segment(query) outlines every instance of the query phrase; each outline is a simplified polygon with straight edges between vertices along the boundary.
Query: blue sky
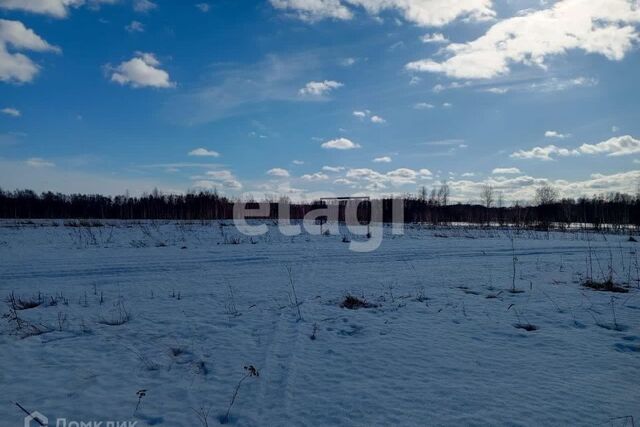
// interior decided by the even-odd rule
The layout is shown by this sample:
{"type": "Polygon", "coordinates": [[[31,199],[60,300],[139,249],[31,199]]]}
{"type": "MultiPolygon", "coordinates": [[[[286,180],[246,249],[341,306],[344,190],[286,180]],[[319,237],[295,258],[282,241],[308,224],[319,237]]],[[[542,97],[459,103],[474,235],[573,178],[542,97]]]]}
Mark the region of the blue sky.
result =
{"type": "Polygon", "coordinates": [[[528,200],[536,186],[548,181],[567,197],[615,191],[635,192],[640,180],[639,50],[640,8],[636,0],[491,1],[487,0],[264,0],[260,1],[76,0],[0,0],[0,187],[70,192],[141,193],[155,188],[174,192],[215,188],[228,195],[287,195],[295,199],[325,195],[415,193],[422,184],[430,189],[447,179],[454,200],[477,200],[482,185],[491,184],[509,200],[528,200]]]}

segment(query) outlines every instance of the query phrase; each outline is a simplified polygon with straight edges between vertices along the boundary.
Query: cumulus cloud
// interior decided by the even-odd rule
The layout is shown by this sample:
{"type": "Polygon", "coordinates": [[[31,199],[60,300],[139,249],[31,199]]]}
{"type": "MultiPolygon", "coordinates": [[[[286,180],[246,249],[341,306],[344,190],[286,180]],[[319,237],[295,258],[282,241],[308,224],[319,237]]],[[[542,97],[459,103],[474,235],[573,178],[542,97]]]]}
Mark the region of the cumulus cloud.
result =
{"type": "Polygon", "coordinates": [[[322,170],[329,172],[335,173],[343,171],[345,168],[341,166],[333,167],[335,166],[324,166],[323,165],[322,170]]]}
{"type": "Polygon", "coordinates": [[[369,168],[352,168],[347,171],[345,178],[355,183],[364,183],[364,188],[372,191],[385,189],[388,185],[399,186],[410,184],[416,184],[418,179],[431,179],[433,173],[427,169],[414,170],[407,168],[399,168],[385,173],[379,172],[369,168]]]}
{"type": "Polygon", "coordinates": [[[193,150],[188,153],[189,156],[208,157],[219,157],[220,155],[218,152],[204,148],[198,148],[193,150]]]}
{"type": "Polygon", "coordinates": [[[299,94],[303,96],[310,96],[321,97],[330,92],[334,90],[343,86],[343,84],[339,82],[331,80],[325,80],[323,81],[311,81],[306,84],[303,88],[299,89],[299,94]]]}
{"type": "Polygon", "coordinates": [[[157,4],[149,0],[135,0],[133,5],[134,11],[141,13],[146,13],[157,8],[157,4]]]}
{"type": "Polygon", "coordinates": [[[290,176],[289,172],[285,169],[281,168],[272,168],[266,172],[267,174],[268,175],[276,177],[288,177],[290,176]]]}
{"type": "Polygon", "coordinates": [[[520,169],[519,169],[515,167],[510,167],[512,168],[497,168],[493,169],[492,174],[496,175],[515,174],[519,174],[521,173],[520,169]]]}
{"type": "Polygon", "coordinates": [[[545,132],[544,136],[548,138],[552,138],[563,139],[567,138],[571,136],[570,134],[564,134],[556,131],[550,130],[549,130],[545,132]]]}
{"type": "Polygon", "coordinates": [[[332,18],[330,19],[348,20],[352,18],[353,14],[346,6],[342,4],[340,0],[270,0],[271,4],[274,8],[291,12],[301,20],[312,22],[323,19],[332,18]]]}
{"type": "Polygon", "coordinates": [[[485,92],[496,94],[506,94],[509,90],[509,88],[501,87],[492,87],[490,88],[484,89],[484,93],[485,92]]]}
{"type": "Polygon", "coordinates": [[[1,113],[14,117],[19,117],[21,116],[21,112],[17,109],[11,107],[7,107],[0,110],[1,113]]]}
{"type": "Polygon", "coordinates": [[[381,124],[386,123],[386,120],[382,117],[373,113],[373,116],[371,111],[367,109],[368,110],[357,110],[352,112],[353,116],[354,116],[362,120],[363,120],[368,117],[371,122],[377,124],[381,124]]]}
{"type": "Polygon", "coordinates": [[[415,104],[414,104],[413,108],[419,110],[428,109],[432,109],[436,107],[432,104],[424,102],[419,102],[415,104]]]}
{"type": "Polygon", "coordinates": [[[443,26],[459,18],[479,21],[493,18],[495,14],[491,7],[491,0],[459,0],[455,1],[445,0],[269,0],[273,7],[292,13],[300,19],[311,22],[323,19],[351,20],[354,16],[353,9],[358,6],[371,15],[377,17],[380,13],[391,10],[400,13],[406,21],[423,26],[443,26]]]}
{"type": "Polygon", "coordinates": [[[294,160],[291,162],[295,165],[303,165],[304,163],[304,161],[300,160],[294,160]]]}
{"type": "Polygon", "coordinates": [[[441,33],[430,33],[426,34],[421,37],[421,41],[424,43],[447,43],[450,41],[441,33]]]}
{"type": "Polygon", "coordinates": [[[448,57],[442,61],[427,59],[411,62],[406,65],[407,70],[441,73],[453,78],[486,79],[509,74],[511,65],[518,63],[546,68],[545,60],[550,56],[564,54],[569,51],[578,49],[590,53],[600,54],[610,60],[621,60],[639,38],[635,25],[640,21],[640,10],[634,0],[609,0],[605,1],[581,0],[561,0],[553,4],[550,8],[536,11],[530,11],[521,16],[515,16],[496,23],[482,36],[468,43],[452,43],[443,48],[448,57]]]}
{"type": "Polygon", "coordinates": [[[355,143],[350,140],[346,138],[339,138],[330,140],[321,144],[321,148],[330,149],[347,150],[359,148],[361,147],[359,144],[355,143]]]}
{"type": "Polygon", "coordinates": [[[301,176],[301,179],[307,181],[319,181],[328,180],[329,178],[330,177],[326,174],[321,172],[315,172],[317,173],[310,174],[306,174],[301,176]]]}
{"type": "Polygon", "coordinates": [[[32,157],[34,158],[30,158],[25,162],[28,166],[36,168],[55,167],[55,164],[42,158],[36,157],[32,157]]]}
{"type": "Polygon", "coordinates": [[[222,188],[233,190],[238,190],[242,189],[243,185],[234,175],[230,170],[216,170],[214,171],[207,171],[204,177],[195,177],[198,178],[204,178],[202,179],[198,179],[192,184],[196,188],[211,190],[222,188]]]}
{"type": "Polygon", "coordinates": [[[580,155],[578,151],[560,147],[553,145],[548,145],[544,147],[535,147],[529,150],[519,150],[511,154],[509,157],[521,159],[537,159],[547,161],[554,160],[555,156],[563,157],[580,155]]]}
{"type": "Polygon", "coordinates": [[[579,151],[584,154],[606,154],[609,156],[618,156],[635,154],[640,153],[640,140],[634,138],[629,135],[624,135],[626,136],[614,137],[602,142],[595,144],[584,144],[579,147],[579,151]]]}
{"type": "Polygon", "coordinates": [[[125,26],[126,31],[130,32],[131,33],[140,32],[144,32],[144,26],[141,22],[133,20],[130,24],[129,24],[125,26]]]}
{"type": "Polygon", "coordinates": [[[349,57],[347,57],[340,61],[340,65],[341,65],[345,67],[350,67],[354,65],[358,60],[357,58],[349,57]]]}
{"type": "Polygon", "coordinates": [[[629,135],[614,137],[596,144],[583,144],[576,149],[563,148],[553,145],[549,145],[545,147],[535,147],[529,150],[520,150],[511,154],[511,158],[530,159],[536,159],[548,161],[552,160],[556,157],[577,156],[583,154],[588,155],[605,154],[609,156],[620,156],[640,153],[640,140],[636,139],[629,135]]]}
{"type": "Polygon", "coordinates": [[[160,88],[170,88],[175,87],[175,83],[170,80],[169,74],[165,71],[159,68],[160,63],[152,53],[137,52],[135,57],[127,61],[123,62],[115,68],[107,65],[107,69],[111,74],[111,81],[115,82],[121,85],[129,85],[135,88],[151,87],[160,88]]]}
{"type": "Polygon", "coordinates": [[[210,8],[211,8],[210,4],[206,3],[199,3],[194,6],[197,8],[202,12],[205,13],[209,12],[210,8]]]}
{"type": "Polygon", "coordinates": [[[381,156],[383,157],[378,157],[373,159],[373,162],[376,163],[389,163],[392,161],[391,157],[387,156],[381,156]]]}
{"type": "Polygon", "coordinates": [[[113,4],[118,0],[0,0],[0,8],[10,10],[18,10],[38,14],[42,14],[57,18],[63,18],[68,17],[69,9],[87,5],[92,8],[99,8],[101,4],[113,4]]]}
{"type": "Polygon", "coordinates": [[[640,178],[640,170],[633,171],[616,173],[611,175],[597,174],[592,174],[588,179],[575,181],[557,180],[523,175],[509,177],[501,176],[488,178],[484,180],[474,181],[466,179],[448,181],[454,199],[460,201],[477,200],[484,186],[489,184],[494,190],[502,192],[510,200],[514,201],[533,200],[536,188],[544,184],[549,184],[559,191],[561,197],[574,197],[589,196],[611,192],[634,193],[636,184],[640,178]]]}
{"type": "Polygon", "coordinates": [[[40,67],[24,54],[15,51],[25,50],[37,52],[52,52],[59,53],[60,49],[58,47],[51,45],[39,36],[32,30],[24,26],[21,22],[9,20],[0,19],[0,81],[11,83],[26,83],[32,81],[39,72],[40,67]]]}

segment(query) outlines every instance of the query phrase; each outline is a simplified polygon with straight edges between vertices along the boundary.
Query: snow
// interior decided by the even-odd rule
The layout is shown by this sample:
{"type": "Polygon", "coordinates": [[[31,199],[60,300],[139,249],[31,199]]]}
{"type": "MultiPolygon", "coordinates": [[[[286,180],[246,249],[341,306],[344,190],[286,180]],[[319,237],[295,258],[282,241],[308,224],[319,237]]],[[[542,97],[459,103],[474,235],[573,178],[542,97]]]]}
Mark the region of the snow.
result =
{"type": "MultiPolygon", "coordinates": [[[[210,408],[208,425],[219,425],[248,364],[257,367],[260,376],[244,379],[230,413],[230,424],[241,426],[268,425],[622,425],[640,417],[640,309],[637,246],[624,235],[572,232],[559,233],[513,232],[508,230],[409,226],[403,236],[393,236],[387,227],[381,247],[373,252],[351,252],[340,236],[282,236],[270,221],[268,234],[251,238],[240,235],[229,222],[143,222],[105,221],[103,227],[72,227],[62,221],[0,222],[0,297],[42,298],[42,306],[16,311],[22,319],[50,327],[50,332],[23,338],[8,317],[0,320],[0,389],[4,398],[0,408],[0,426],[21,426],[24,415],[11,401],[46,415],[49,419],[138,421],[138,425],[201,426],[196,410],[210,408]],[[611,262],[615,281],[630,284],[629,293],[599,292],[581,287],[591,247],[594,276],[607,275],[611,262]],[[377,307],[352,310],[339,307],[347,293],[362,298],[377,307]],[[517,293],[511,293],[513,260],[511,235],[515,248],[517,293]],[[103,322],[120,318],[122,307],[130,316],[129,322],[114,326],[103,322]],[[302,319],[298,315],[286,267],[290,267],[302,319]],[[517,322],[537,325],[535,332],[516,328],[517,322]],[[147,390],[136,412],[138,390],[147,390]]],[[[9,305],[2,303],[1,314],[9,315],[9,305]]]]}

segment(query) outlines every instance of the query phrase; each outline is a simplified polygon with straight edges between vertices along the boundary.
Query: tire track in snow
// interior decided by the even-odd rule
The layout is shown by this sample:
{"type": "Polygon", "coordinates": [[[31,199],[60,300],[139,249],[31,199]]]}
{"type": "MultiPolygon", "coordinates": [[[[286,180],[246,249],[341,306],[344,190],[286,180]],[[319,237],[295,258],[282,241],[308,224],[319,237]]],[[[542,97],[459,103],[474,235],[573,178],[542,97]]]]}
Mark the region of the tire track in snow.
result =
{"type": "Polygon", "coordinates": [[[296,361],[298,344],[300,335],[300,324],[291,313],[287,313],[287,309],[282,309],[276,314],[277,318],[272,323],[273,327],[269,341],[265,348],[263,363],[261,370],[260,405],[259,413],[262,417],[282,419],[287,419],[289,412],[289,399],[291,392],[291,380],[295,377],[297,365],[296,361]]]}

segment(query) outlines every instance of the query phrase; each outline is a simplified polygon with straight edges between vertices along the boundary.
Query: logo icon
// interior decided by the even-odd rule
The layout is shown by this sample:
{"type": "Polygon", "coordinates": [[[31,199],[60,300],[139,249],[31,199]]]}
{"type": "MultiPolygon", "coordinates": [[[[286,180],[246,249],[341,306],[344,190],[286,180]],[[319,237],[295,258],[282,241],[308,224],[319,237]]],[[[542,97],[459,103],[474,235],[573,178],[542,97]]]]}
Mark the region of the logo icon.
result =
{"type": "Polygon", "coordinates": [[[24,427],[48,427],[48,418],[42,414],[36,411],[29,413],[29,415],[25,417],[24,422],[24,427]]]}

